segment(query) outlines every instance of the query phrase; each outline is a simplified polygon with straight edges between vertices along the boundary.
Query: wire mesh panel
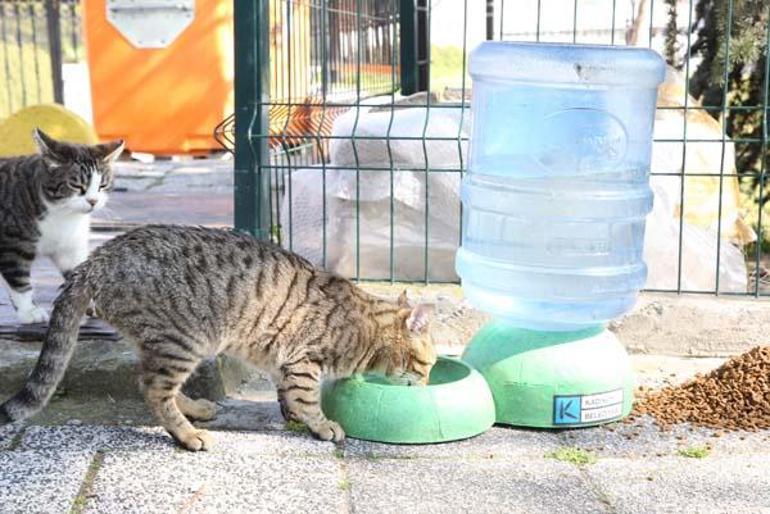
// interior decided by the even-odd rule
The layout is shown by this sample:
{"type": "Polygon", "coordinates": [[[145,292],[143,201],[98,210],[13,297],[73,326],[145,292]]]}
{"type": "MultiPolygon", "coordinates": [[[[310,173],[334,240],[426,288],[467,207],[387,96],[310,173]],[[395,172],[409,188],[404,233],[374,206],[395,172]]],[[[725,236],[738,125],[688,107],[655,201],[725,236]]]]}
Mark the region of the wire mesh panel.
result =
{"type": "MultiPolygon", "coordinates": [[[[461,231],[460,181],[465,168],[472,84],[467,74],[468,52],[484,39],[640,46],[655,48],[669,62],[669,74],[659,93],[651,180],[656,206],[647,223],[645,256],[649,269],[648,290],[764,296],[770,289],[767,266],[765,173],[768,165],[768,111],[770,3],[750,0],[467,0],[311,1],[258,2],[265,36],[249,43],[236,34],[238,52],[264,52],[247,73],[258,86],[236,103],[243,124],[236,128],[236,174],[244,178],[238,193],[236,225],[273,240],[336,272],[361,280],[456,282],[453,262],[461,231]],[[248,214],[261,213],[259,224],[248,214]]],[[[237,74],[247,70],[245,58],[237,74]]]]}

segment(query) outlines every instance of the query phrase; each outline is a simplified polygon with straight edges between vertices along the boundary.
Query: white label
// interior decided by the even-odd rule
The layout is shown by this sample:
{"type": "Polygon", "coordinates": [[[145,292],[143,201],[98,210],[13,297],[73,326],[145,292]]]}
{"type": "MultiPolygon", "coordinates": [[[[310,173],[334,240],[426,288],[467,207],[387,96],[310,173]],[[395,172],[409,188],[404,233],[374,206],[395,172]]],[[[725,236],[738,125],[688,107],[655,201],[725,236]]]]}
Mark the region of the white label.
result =
{"type": "Polygon", "coordinates": [[[195,0],[107,0],[105,7],[107,20],[136,48],[164,48],[169,46],[187,27],[193,23],[195,16],[195,0]]]}
{"type": "Polygon", "coordinates": [[[622,413],[622,403],[618,403],[616,404],[603,407],[585,410],[582,410],[581,415],[581,422],[584,423],[593,422],[619,417],[622,413]]]}
{"type": "Polygon", "coordinates": [[[599,408],[621,403],[623,400],[623,391],[621,389],[613,391],[599,394],[581,396],[581,406],[582,410],[599,408]]]}
{"type": "Polygon", "coordinates": [[[554,397],[553,420],[553,425],[577,425],[589,423],[594,423],[622,416],[624,394],[622,389],[607,392],[589,395],[566,395],[554,397]]]}

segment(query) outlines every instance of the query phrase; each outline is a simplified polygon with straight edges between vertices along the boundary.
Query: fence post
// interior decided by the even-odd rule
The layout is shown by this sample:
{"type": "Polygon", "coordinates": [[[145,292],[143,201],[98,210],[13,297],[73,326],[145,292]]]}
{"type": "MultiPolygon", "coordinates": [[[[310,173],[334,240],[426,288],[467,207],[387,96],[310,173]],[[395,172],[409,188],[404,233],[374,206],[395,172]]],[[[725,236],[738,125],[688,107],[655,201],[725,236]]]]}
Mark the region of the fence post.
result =
{"type": "Polygon", "coordinates": [[[428,87],[429,63],[427,56],[428,52],[427,29],[429,14],[426,0],[400,0],[399,22],[400,34],[400,47],[401,87],[403,95],[410,95],[420,91],[426,91],[428,87]]]}
{"type": "Polygon", "coordinates": [[[60,0],[46,0],[45,2],[47,29],[50,59],[54,101],[60,104],[64,103],[62,67],[61,24],[60,23],[60,0]]]}
{"type": "Polygon", "coordinates": [[[486,40],[490,41],[494,39],[494,4],[495,0],[486,0],[486,40]]]}
{"type": "Polygon", "coordinates": [[[271,239],[271,181],[269,165],[268,135],[269,131],[268,109],[269,95],[269,0],[234,0],[234,12],[235,74],[234,78],[235,108],[234,219],[235,230],[249,233],[260,239],[271,239]]]}

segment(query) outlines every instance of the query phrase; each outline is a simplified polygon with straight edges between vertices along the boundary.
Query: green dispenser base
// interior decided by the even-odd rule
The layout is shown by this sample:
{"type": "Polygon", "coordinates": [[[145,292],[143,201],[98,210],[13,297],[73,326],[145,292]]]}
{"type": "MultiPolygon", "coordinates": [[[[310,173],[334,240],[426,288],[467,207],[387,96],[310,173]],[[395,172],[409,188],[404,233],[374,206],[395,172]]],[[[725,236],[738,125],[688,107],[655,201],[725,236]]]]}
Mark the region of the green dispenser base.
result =
{"type": "Polygon", "coordinates": [[[634,382],[633,373],[627,353],[612,333],[599,326],[574,332],[544,332],[521,329],[499,320],[494,320],[482,328],[473,338],[461,358],[480,372],[487,381],[494,399],[497,423],[527,427],[562,428],[597,425],[617,420],[629,414],[632,406],[634,382]]]}
{"type": "Polygon", "coordinates": [[[493,425],[495,418],[494,404],[488,387],[482,376],[468,365],[455,359],[440,357],[430,373],[429,383],[426,387],[396,385],[381,377],[373,376],[358,376],[324,384],[322,391],[322,407],[327,417],[338,422],[349,437],[381,442],[411,444],[436,443],[468,438],[484,432],[493,425]]]}

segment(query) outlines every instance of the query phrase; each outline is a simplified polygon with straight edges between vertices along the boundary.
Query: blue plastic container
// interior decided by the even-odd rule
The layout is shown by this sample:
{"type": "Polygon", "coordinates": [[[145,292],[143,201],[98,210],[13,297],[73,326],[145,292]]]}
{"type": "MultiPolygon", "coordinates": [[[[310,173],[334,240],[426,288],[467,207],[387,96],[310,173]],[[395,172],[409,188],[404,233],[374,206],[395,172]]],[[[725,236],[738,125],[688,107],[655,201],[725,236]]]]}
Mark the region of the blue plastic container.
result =
{"type": "Polygon", "coordinates": [[[463,218],[463,241],[456,258],[456,269],[461,278],[464,294],[476,307],[525,328],[551,331],[574,330],[606,322],[630,310],[647,276],[642,258],[645,218],[653,206],[649,175],[657,87],[665,77],[665,62],[654,52],[646,49],[577,45],[485,42],[470,55],[470,73],[473,79],[473,122],[468,169],[462,184],[463,218]]]}

